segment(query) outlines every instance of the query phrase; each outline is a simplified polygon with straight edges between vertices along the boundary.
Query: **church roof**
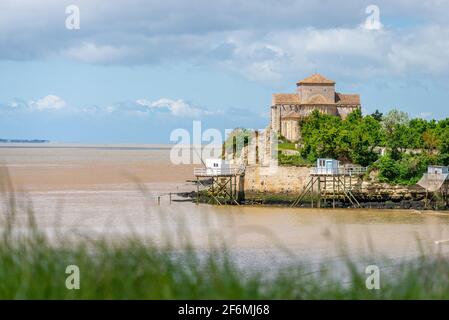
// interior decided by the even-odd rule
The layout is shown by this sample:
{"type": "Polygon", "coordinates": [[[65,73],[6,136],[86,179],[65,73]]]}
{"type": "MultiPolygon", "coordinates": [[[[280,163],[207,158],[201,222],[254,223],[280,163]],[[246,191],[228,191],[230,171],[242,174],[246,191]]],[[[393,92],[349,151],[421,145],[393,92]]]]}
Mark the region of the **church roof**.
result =
{"type": "Polygon", "coordinates": [[[344,105],[360,105],[360,95],[356,94],[344,94],[336,92],[335,95],[335,101],[337,104],[344,105]]]}
{"type": "Polygon", "coordinates": [[[314,74],[304,79],[297,82],[297,85],[308,84],[327,84],[334,85],[335,83],[335,81],[328,79],[325,77],[317,73],[314,74]]]}
{"type": "MultiPolygon", "coordinates": [[[[346,106],[361,106],[360,95],[356,94],[346,94],[335,92],[335,99],[330,99],[325,95],[319,94],[315,94],[305,99],[298,93],[276,93],[272,95],[272,106],[279,105],[335,105],[343,107],[346,106]]],[[[318,84],[322,83],[329,84],[334,84],[335,82],[326,78],[319,74],[315,74],[297,83],[299,84],[305,83],[314,84],[318,84]]]]}
{"type": "Polygon", "coordinates": [[[277,93],[279,94],[273,94],[272,99],[272,105],[283,105],[300,104],[300,98],[298,94],[297,93],[293,94],[277,93]]]}
{"type": "Polygon", "coordinates": [[[272,105],[291,105],[314,104],[318,105],[331,104],[335,104],[343,106],[346,105],[360,105],[360,95],[356,94],[346,94],[335,92],[335,102],[327,100],[323,95],[318,94],[311,97],[306,101],[301,101],[299,94],[295,93],[293,94],[281,93],[273,94],[272,99],[272,105]]]}

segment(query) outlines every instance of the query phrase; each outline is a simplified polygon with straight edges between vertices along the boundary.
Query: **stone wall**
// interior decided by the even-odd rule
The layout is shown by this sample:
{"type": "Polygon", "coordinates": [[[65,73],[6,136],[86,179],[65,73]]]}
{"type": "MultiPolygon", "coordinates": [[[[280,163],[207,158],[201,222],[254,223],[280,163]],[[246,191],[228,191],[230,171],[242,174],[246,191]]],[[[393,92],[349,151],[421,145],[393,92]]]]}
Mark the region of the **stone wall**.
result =
{"type": "Polygon", "coordinates": [[[301,192],[309,176],[309,168],[303,167],[292,167],[280,166],[274,169],[268,167],[254,166],[248,166],[246,168],[244,180],[244,187],[245,193],[282,193],[297,194],[301,192]]]}
{"type": "Polygon", "coordinates": [[[292,118],[288,119],[284,119],[282,120],[281,129],[281,135],[285,137],[288,140],[292,141],[296,141],[300,139],[299,119],[295,118],[292,118]]]}
{"type": "MultiPolygon", "coordinates": [[[[309,178],[309,172],[310,168],[304,167],[282,166],[277,167],[276,171],[270,171],[270,167],[256,166],[248,166],[246,168],[243,185],[245,193],[249,194],[256,193],[279,194],[285,194],[292,195],[301,193],[309,178]]],[[[382,183],[363,181],[353,191],[360,201],[377,201],[381,202],[388,201],[400,201],[423,200],[426,194],[424,189],[416,185],[410,186],[395,186],[382,183]]]]}
{"type": "Polygon", "coordinates": [[[303,84],[298,87],[298,90],[301,97],[301,101],[303,102],[307,102],[311,97],[317,95],[321,95],[326,98],[329,102],[335,102],[335,86],[330,84],[313,85],[303,84]]]}

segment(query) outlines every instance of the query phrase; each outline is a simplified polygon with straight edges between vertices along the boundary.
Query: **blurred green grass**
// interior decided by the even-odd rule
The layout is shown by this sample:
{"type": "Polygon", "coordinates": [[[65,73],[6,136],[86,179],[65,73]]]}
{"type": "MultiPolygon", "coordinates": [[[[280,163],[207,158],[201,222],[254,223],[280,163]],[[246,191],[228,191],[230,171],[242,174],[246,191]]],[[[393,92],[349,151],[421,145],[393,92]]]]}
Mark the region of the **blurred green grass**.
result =
{"type": "Polygon", "coordinates": [[[69,247],[52,246],[41,237],[33,239],[26,238],[10,240],[14,243],[3,242],[0,247],[0,299],[7,299],[445,299],[449,298],[449,266],[446,259],[430,260],[418,260],[402,264],[399,271],[387,278],[381,276],[381,290],[367,290],[365,286],[366,275],[348,262],[349,281],[343,282],[325,272],[314,274],[305,274],[300,266],[279,270],[272,276],[266,277],[260,272],[247,273],[240,271],[224,251],[211,252],[205,257],[201,257],[192,249],[188,248],[175,255],[167,248],[162,249],[131,239],[120,246],[114,245],[107,241],[80,242],[69,247]],[[80,290],[69,290],[65,287],[66,267],[73,264],[80,268],[80,290]]]}

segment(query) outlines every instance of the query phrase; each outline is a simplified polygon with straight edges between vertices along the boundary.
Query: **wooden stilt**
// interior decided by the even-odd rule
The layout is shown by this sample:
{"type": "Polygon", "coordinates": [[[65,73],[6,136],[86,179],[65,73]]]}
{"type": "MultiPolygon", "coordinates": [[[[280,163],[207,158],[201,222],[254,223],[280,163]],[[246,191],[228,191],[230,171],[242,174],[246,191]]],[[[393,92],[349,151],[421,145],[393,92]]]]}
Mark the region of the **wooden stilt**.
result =
{"type": "Polygon", "coordinates": [[[310,194],[310,201],[312,208],[315,202],[317,202],[317,207],[327,206],[327,202],[328,198],[332,198],[332,207],[337,208],[337,200],[349,201],[353,207],[360,207],[360,204],[352,191],[356,187],[358,182],[354,186],[352,180],[354,175],[358,180],[366,172],[366,168],[362,167],[357,167],[356,169],[352,168],[349,170],[341,170],[331,173],[325,170],[311,170],[310,178],[300,194],[291,205],[292,207],[300,205],[302,201],[310,194]],[[318,198],[317,201],[314,198],[316,190],[318,198]]]}
{"type": "Polygon", "coordinates": [[[321,208],[321,178],[319,175],[318,180],[318,208],[321,208]]]}
{"type": "Polygon", "coordinates": [[[196,201],[197,206],[199,203],[199,179],[197,176],[197,188],[196,201]]]}
{"type": "Polygon", "coordinates": [[[336,176],[332,175],[332,184],[333,200],[333,207],[335,210],[335,177],[336,176]]]}

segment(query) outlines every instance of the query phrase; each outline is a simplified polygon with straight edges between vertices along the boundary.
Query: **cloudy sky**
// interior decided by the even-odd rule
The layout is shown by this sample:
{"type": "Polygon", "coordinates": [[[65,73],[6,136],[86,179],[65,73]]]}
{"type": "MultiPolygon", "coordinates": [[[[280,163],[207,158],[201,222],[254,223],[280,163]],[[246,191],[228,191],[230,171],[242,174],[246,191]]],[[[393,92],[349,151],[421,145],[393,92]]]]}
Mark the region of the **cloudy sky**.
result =
{"type": "Polygon", "coordinates": [[[268,122],[271,94],[275,92],[294,92],[296,81],[316,71],[336,81],[338,91],[361,94],[364,114],[372,112],[377,108],[384,112],[396,107],[414,116],[440,118],[449,116],[449,0],[348,1],[240,0],[68,0],[0,0],[0,138],[41,138],[55,141],[93,143],[163,143],[169,141],[170,133],[175,128],[191,129],[193,120],[201,120],[203,129],[243,127],[264,128],[268,122]],[[74,22],[66,8],[75,4],[80,10],[80,29],[68,29],[65,21],[74,22]],[[379,7],[379,21],[376,12],[370,5],[379,7]]]}

